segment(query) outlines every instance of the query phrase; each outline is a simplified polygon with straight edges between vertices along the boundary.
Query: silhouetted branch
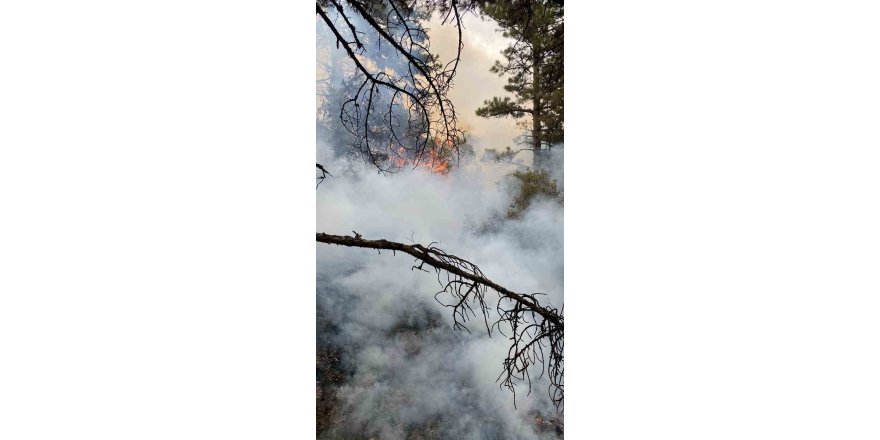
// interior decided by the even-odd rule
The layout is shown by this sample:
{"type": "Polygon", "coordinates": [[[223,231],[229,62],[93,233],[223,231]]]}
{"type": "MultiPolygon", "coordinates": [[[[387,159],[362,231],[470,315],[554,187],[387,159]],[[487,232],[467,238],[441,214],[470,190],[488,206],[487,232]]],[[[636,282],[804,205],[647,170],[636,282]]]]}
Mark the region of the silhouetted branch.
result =
{"type": "Polygon", "coordinates": [[[323,182],[326,177],[332,177],[332,173],[331,175],[321,164],[316,164],[316,168],[322,173],[321,175],[317,177],[317,181],[316,188],[323,182]]]}
{"type": "Polygon", "coordinates": [[[488,279],[475,264],[445,252],[432,243],[427,246],[416,244],[409,245],[382,239],[376,240],[363,239],[356,231],[354,236],[333,235],[318,232],[315,240],[321,243],[405,253],[417,259],[412,269],[426,271],[425,265],[433,269],[442,288],[435,296],[438,302],[452,309],[455,329],[470,332],[465,323],[471,319],[481,317],[491,337],[494,328],[511,342],[499,381],[515,394],[515,384],[521,382],[527,383],[530,393],[534,366],[540,366],[539,378],[547,373],[550,383],[550,399],[560,408],[564,398],[563,387],[564,365],[563,359],[564,333],[564,319],[560,310],[540,303],[537,294],[527,294],[514,292],[488,279]],[[499,318],[492,323],[489,316],[492,309],[487,303],[486,294],[491,290],[500,295],[494,309],[499,318]],[[451,300],[445,302],[440,299],[441,293],[451,300]]]}
{"type": "MultiPolygon", "coordinates": [[[[428,36],[421,24],[416,2],[400,0],[317,0],[316,13],[334,36],[337,48],[342,48],[356,67],[355,77],[360,85],[354,87],[339,109],[341,123],[351,136],[351,147],[383,172],[392,172],[406,164],[416,165],[436,156],[439,149],[451,149],[458,158],[458,148],[464,137],[464,132],[458,128],[457,117],[453,104],[447,96],[459,62],[462,48],[460,15],[457,0],[447,5],[459,32],[459,46],[455,58],[444,66],[430,50],[428,36]],[[391,55],[382,52],[381,43],[390,46],[391,55]],[[327,13],[334,11],[340,24],[327,13]]],[[[435,7],[425,4],[421,8],[435,7]]]]}

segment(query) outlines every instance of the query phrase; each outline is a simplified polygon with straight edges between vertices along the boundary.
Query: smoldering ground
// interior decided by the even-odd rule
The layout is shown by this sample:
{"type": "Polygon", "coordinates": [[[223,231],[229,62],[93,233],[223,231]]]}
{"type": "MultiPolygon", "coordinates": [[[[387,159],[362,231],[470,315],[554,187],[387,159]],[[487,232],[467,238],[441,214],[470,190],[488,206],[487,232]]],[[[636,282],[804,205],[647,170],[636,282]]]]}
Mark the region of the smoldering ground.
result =
{"type": "MultiPolygon", "coordinates": [[[[317,244],[318,365],[320,438],[404,439],[409,438],[516,439],[552,438],[553,434],[536,429],[534,416],[561,417],[549,400],[547,378],[533,381],[530,395],[526,383],[518,387],[516,397],[497,383],[509,342],[495,330],[490,338],[481,319],[468,322],[471,333],[453,330],[451,310],[442,306],[433,295],[440,290],[436,275],[412,269],[413,259],[407,255],[317,244]]],[[[405,169],[393,175],[380,175],[372,167],[332,158],[325,146],[318,146],[322,164],[334,174],[317,189],[317,231],[351,235],[355,230],[365,238],[380,238],[407,243],[437,242],[439,248],[477,264],[488,278],[517,292],[545,292],[543,300],[561,309],[563,303],[563,208],[557,201],[536,199],[519,220],[504,218],[516,183],[502,177],[513,169],[476,163],[454,169],[449,175],[436,175],[421,169],[405,169]]]]}

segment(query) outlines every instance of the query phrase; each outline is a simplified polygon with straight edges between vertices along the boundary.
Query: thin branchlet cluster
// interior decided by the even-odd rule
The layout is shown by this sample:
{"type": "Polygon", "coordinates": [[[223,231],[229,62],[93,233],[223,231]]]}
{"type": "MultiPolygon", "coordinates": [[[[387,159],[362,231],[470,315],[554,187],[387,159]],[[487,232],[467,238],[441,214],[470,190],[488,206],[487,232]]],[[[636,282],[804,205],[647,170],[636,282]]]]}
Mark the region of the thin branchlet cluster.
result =
{"type": "MultiPolygon", "coordinates": [[[[535,367],[540,369],[534,379],[539,379],[547,374],[550,382],[549,395],[554,404],[558,407],[563,403],[563,350],[564,340],[562,327],[555,325],[563,320],[558,310],[541,305],[538,296],[543,294],[518,294],[524,301],[517,301],[500,291],[496,291],[499,295],[494,308],[497,315],[493,322],[491,309],[486,300],[486,296],[493,288],[479,279],[486,279],[480,269],[473,263],[445,252],[432,244],[427,246],[413,245],[416,249],[450,266],[456,267],[474,277],[466,277],[438,267],[433,267],[442,289],[434,295],[436,300],[445,307],[451,308],[455,329],[471,332],[465,323],[475,318],[483,322],[490,337],[496,331],[509,340],[511,344],[503,364],[503,370],[498,379],[501,385],[515,394],[517,383],[526,383],[530,394],[535,367]],[[556,316],[558,320],[543,319],[538,307],[556,316]]],[[[427,259],[417,257],[418,265],[413,267],[422,271],[427,259]]]]}
{"type": "MultiPolygon", "coordinates": [[[[504,371],[499,377],[502,386],[506,387],[515,393],[514,388],[517,382],[526,382],[530,393],[534,368],[540,368],[536,380],[547,374],[550,384],[548,391],[551,401],[560,409],[564,399],[564,360],[563,356],[564,342],[564,330],[554,322],[537,316],[536,312],[522,303],[507,301],[501,296],[495,309],[500,315],[495,325],[499,332],[509,339],[511,343],[503,365],[504,371]],[[504,332],[502,324],[509,325],[509,335],[504,332]]],[[[523,296],[537,302],[536,294],[524,294],[523,296]]],[[[551,312],[561,317],[562,313],[554,308],[550,308],[551,312]]]]}
{"type": "Polygon", "coordinates": [[[503,362],[503,370],[498,379],[501,387],[507,388],[516,395],[516,385],[525,383],[530,394],[533,381],[547,375],[550,385],[548,390],[551,401],[561,410],[564,399],[563,381],[564,377],[564,320],[562,311],[551,306],[541,304],[539,298],[542,294],[522,294],[511,291],[488,279],[475,264],[439,249],[434,242],[426,246],[418,244],[409,245],[385,240],[366,240],[356,233],[354,237],[317,233],[317,241],[330,244],[406,253],[416,258],[413,270],[434,271],[442,289],[435,294],[435,299],[444,306],[452,309],[455,329],[470,332],[467,324],[474,319],[482,321],[490,337],[496,332],[510,340],[510,346],[503,362]],[[497,302],[491,307],[486,295],[494,291],[498,296],[497,302]]]}
{"type": "Polygon", "coordinates": [[[458,148],[465,134],[458,126],[456,111],[447,94],[452,86],[461,55],[461,15],[456,1],[452,0],[445,14],[444,23],[448,21],[458,28],[459,42],[455,58],[444,64],[431,52],[429,36],[420,23],[431,11],[430,7],[408,0],[318,0],[316,4],[317,14],[335,38],[336,45],[354,65],[353,85],[338,110],[341,123],[349,135],[350,147],[382,172],[393,172],[407,165],[416,166],[437,156],[441,149],[446,155],[451,150],[458,160],[458,148]]]}

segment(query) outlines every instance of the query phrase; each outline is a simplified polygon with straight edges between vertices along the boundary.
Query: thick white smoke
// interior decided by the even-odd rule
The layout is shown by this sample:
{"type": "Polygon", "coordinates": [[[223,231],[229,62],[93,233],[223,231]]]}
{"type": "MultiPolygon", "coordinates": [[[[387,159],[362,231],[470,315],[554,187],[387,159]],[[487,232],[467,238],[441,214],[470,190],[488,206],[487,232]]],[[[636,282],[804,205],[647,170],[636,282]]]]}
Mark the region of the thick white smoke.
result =
{"type": "MultiPolygon", "coordinates": [[[[406,255],[318,244],[317,254],[318,342],[335,350],[346,379],[336,390],[337,412],[325,438],[362,438],[402,439],[419,432],[427,438],[527,439],[550,435],[536,432],[534,414],[556,417],[547,395],[547,382],[535,382],[529,397],[525,385],[519,388],[514,409],[514,396],[496,383],[509,342],[496,332],[490,339],[481,320],[470,322],[471,333],[453,331],[451,313],[433,298],[440,288],[435,274],[412,270],[413,259],[406,255]]],[[[436,175],[421,169],[407,170],[391,175],[379,175],[372,167],[333,160],[325,144],[319,145],[319,157],[334,176],[321,183],[317,197],[317,223],[319,232],[351,235],[354,230],[367,239],[380,238],[408,243],[438,243],[439,248],[477,264],[488,278],[514,291],[547,293],[546,301],[561,309],[563,296],[563,208],[556,202],[538,200],[520,220],[503,219],[514,188],[500,177],[513,169],[476,164],[454,169],[448,176],[436,175]]]]}

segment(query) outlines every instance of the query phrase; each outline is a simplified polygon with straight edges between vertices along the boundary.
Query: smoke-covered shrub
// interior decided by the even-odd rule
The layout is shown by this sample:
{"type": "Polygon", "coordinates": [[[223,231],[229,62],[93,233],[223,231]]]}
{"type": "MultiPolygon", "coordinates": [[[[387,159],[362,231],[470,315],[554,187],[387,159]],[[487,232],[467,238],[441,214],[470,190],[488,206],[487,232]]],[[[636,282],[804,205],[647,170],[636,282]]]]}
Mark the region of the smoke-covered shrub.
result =
{"type": "Polygon", "coordinates": [[[514,192],[513,198],[506,214],[508,219],[520,219],[533,202],[540,199],[548,199],[562,204],[562,194],[559,190],[557,184],[557,180],[551,178],[548,172],[544,170],[530,170],[518,170],[510,174],[510,183],[514,192]]]}

